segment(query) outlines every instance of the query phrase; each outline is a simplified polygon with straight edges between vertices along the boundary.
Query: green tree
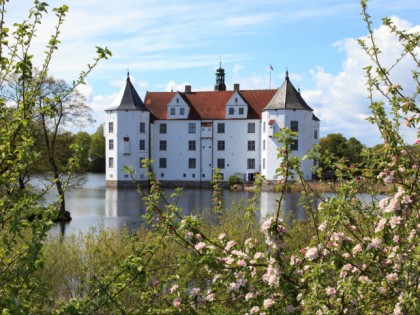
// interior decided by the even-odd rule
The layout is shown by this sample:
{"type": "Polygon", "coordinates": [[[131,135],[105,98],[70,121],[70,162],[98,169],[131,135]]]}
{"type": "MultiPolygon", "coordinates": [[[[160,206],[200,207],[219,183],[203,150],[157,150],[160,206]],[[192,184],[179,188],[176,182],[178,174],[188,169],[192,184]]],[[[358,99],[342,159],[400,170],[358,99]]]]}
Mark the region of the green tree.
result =
{"type": "MultiPolygon", "coordinates": [[[[30,123],[39,118],[37,112],[43,90],[43,85],[47,77],[52,56],[60,43],[59,35],[68,7],[64,5],[52,10],[56,16],[57,22],[45,51],[42,64],[36,72],[33,65],[32,42],[38,31],[38,27],[47,12],[48,4],[36,0],[26,19],[22,22],[9,21],[12,29],[5,26],[9,1],[0,0],[0,157],[0,308],[3,314],[30,314],[43,313],[41,301],[45,301],[39,290],[39,282],[36,273],[43,265],[42,248],[53,220],[56,216],[59,208],[55,203],[40,208],[39,202],[45,192],[37,193],[26,188],[23,180],[28,172],[42,158],[34,150],[34,137],[30,123]],[[19,87],[17,101],[12,105],[5,90],[13,78],[19,87]]],[[[107,49],[97,48],[98,56],[69,88],[69,92],[73,91],[79,84],[83,83],[86,77],[101,59],[106,59],[111,54],[107,49]]]]}
{"type": "Polygon", "coordinates": [[[104,128],[104,124],[102,124],[97,128],[96,132],[91,135],[91,143],[89,153],[89,157],[91,161],[91,171],[97,173],[105,173],[105,145],[104,128]]]}

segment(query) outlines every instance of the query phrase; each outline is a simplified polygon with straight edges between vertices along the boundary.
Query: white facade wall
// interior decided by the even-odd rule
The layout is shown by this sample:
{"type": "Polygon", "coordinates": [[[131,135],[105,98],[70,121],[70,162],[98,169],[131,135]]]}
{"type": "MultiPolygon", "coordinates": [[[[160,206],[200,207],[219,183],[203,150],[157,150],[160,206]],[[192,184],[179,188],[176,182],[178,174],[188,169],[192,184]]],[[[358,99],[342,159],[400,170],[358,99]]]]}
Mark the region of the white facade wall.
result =
{"type": "Polygon", "coordinates": [[[226,180],[232,175],[240,176],[244,180],[248,180],[248,174],[260,172],[260,145],[261,123],[259,120],[247,120],[215,120],[213,124],[214,131],[213,146],[213,164],[214,168],[218,168],[218,160],[223,158],[225,167],[220,170],[223,175],[224,180],[226,180]],[[218,150],[218,145],[219,141],[224,141],[225,145],[224,151],[218,150]],[[254,150],[248,150],[248,142],[252,140],[255,144],[254,150]],[[225,124],[225,132],[223,133],[217,132],[219,131],[218,124],[225,124]],[[254,132],[248,132],[248,124],[254,124],[254,132]],[[248,166],[248,160],[254,160],[254,167],[250,168],[248,166]]]}
{"type": "Polygon", "coordinates": [[[154,122],[151,128],[153,136],[152,139],[152,158],[154,161],[153,170],[159,180],[182,181],[200,181],[200,169],[201,163],[200,158],[201,136],[201,121],[197,120],[160,120],[154,122]],[[195,141],[195,150],[190,150],[189,145],[189,141],[195,141]],[[189,124],[195,125],[195,131],[193,134],[189,128],[189,124]],[[166,124],[166,133],[161,133],[161,126],[166,124]],[[195,159],[195,167],[191,167],[190,163],[190,159],[195,159]],[[165,146],[161,147],[161,142],[166,142],[166,151],[165,146]],[[162,159],[166,159],[166,165],[164,165],[162,159]]]}
{"type": "MultiPolygon", "coordinates": [[[[282,160],[277,158],[277,148],[281,145],[272,136],[282,128],[286,127],[290,129],[292,121],[297,122],[298,132],[298,150],[292,152],[293,155],[302,157],[308,153],[319,140],[314,137],[314,130],[317,130],[317,135],[319,135],[319,121],[313,120],[313,115],[311,111],[301,110],[291,110],[267,110],[262,113],[262,118],[263,130],[265,123],[266,130],[262,132],[261,140],[262,146],[266,146],[262,151],[262,173],[266,178],[268,180],[276,180],[280,179],[276,174],[276,170],[279,166],[282,160]],[[274,123],[270,127],[270,121],[274,121],[274,123]]],[[[312,180],[312,172],[313,160],[301,160],[301,167],[305,180],[312,180]]],[[[291,175],[289,179],[293,180],[296,179],[296,175],[291,175]]]]}
{"type": "Polygon", "coordinates": [[[146,169],[141,168],[140,160],[149,157],[150,112],[108,110],[106,113],[104,132],[106,143],[106,181],[131,181],[131,177],[123,171],[123,166],[132,166],[135,172],[135,180],[145,180],[146,169]],[[141,147],[140,140],[143,140],[144,147],[141,147]],[[140,123],[143,123],[142,130],[140,130],[140,123]],[[114,129],[110,131],[110,123],[114,129]]]}

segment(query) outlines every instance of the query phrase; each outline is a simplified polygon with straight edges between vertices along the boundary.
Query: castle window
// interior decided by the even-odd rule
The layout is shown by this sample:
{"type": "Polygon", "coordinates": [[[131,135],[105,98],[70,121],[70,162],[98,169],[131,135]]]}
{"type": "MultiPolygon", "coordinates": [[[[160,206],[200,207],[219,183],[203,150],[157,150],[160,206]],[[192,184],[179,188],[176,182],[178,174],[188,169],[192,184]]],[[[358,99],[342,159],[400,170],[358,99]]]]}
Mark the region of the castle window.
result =
{"type": "Polygon", "coordinates": [[[145,140],[143,139],[142,138],[139,142],[139,150],[144,151],[145,149],[145,140]]]}
{"type": "Polygon", "coordinates": [[[225,167],[225,159],[217,159],[217,168],[222,169],[226,168],[225,167]]]}
{"type": "Polygon", "coordinates": [[[195,169],[196,167],[196,159],[194,158],[189,158],[188,165],[189,169],[195,169]]]}
{"type": "Polygon", "coordinates": [[[316,130],[314,130],[314,139],[318,139],[318,131],[316,130]]]}
{"type": "Polygon", "coordinates": [[[145,133],[145,123],[144,122],[140,122],[139,128],[139,132],[141,133],[145,133]]]}
{"type": "Polygon", "coordinates": [[[263,133],[267,132],[266,131],[266,122],[263,122],[263,133]]]}
{"type": "Polygon", "coordinates": [[[130,153],[129,138],[130,137],[123,137],[123,149],[124,147],[123,155],[129,155],[130,153]]]}
{"type": "Polygon", "coordinates": [[[218,123],[217,128],[217,133],[225,133],[225,124],[223,123],[218,123]]]}
{"type": "Polygon", "coordinates": [[[114,166],[114,158],[112,157],[111,156],[108,160],[108,166],[109,168],[113,168],[114,166]]]}
{"type": "Polygon", "coordinates": [[[185,115],[185,108],[180,108],[180,114],[181,116],[185,115]]]}
{"type": "Polygon", "coordinates": [[[244,108],[243,107],[239,107],[239,115],[243,115],[244,113],[244,108]]]}
{"type": "Polygon", "coordinates": [[[162,123],[161,125],[160,123],[160,134],[166,134],[167,132],[167,127],[166,123],[162,123]]]}
{"type": "Polygon", "coordinates": [[[266,140],[263,140],[263,151],[267,150],[266,149],[266,140]]]}
{"type": "Polygon", "coordinates": [[[113,133],[114,131],[114,123],[113,122],[109,122],[108,127],[108,131],[109,133],[113,133]]]}
{"type": "Polygon", "coordinates": [[[175,109],[176,108],[170,108],[170,115],[173,116],[176,114],[175,109]]]}
{"type": "Polygon", "coordinates": [[[298,140],[293,140],[293,142],[290,146],[290,149],[293,151],[297,151],[298,149],[298,140]]]}
{"type": "Polygon", "coordinates": [[[290,126],[291,131],[296,132],[300,131],[298,129],[298,121],[291,121],[291,126],[290,124],[291,128],[290,126]]]}
{"type": "Polygon", "coordinates": [[[196,133],[196,124],[194,123],[188,123],[188,133],[196,133]]]}
{"type": "Polygon", "coordinates": [[[225,141],[223,140],[219,140],[217,143],[217,150],[220,151],[224,151],[225,149],[225,141]]]}
{"type": "Polygon", "coordinates": [[[247,159],[247,169],[255,169],[255,159],[247,159]]]}
{"type": "Polygon", "coordinates": [[[248,123],[248,133],[255,133],[255,123],[248,123]]]}
{"type": "Polygon", "coordinates": [[[248,141],[248,151],[255,151],[255,141],[248,141]]]}
{"type": "Polygon", "coordinates": [[[112,139],[110,139],[108,145],[108,149],[110,150],[114,150],[114,140],[112,139]]]}
{"type": "Polygon", "coordinates": [[[159,150],[162,151],[166,151],[167,149],[167,144],[166,140],[160,140],[159,146],[159,150]]]}
{"type": "Polygon", "coordinates": [[[234,115],[234,109],[235,108],[231,107],[229,109],[229,115],[234,115]]]}
{"type": "Polygon", "coordinates": [[[266,161],[265,157],[262,161],[262,168],[265,169],[266,165],[266,161]]]}
{"type": "Polygon", "coordinates": [[[167,166],[167,162],[166,158],[160,158],[159,161],[159,168],[166,168],[167,166]]]}
{"type": "Polygon", "coordinates": [[[188,150],[191,151],[195,151],[196,149],[196,141],[194,140],[190,140],[188,144],[188,150]]]}

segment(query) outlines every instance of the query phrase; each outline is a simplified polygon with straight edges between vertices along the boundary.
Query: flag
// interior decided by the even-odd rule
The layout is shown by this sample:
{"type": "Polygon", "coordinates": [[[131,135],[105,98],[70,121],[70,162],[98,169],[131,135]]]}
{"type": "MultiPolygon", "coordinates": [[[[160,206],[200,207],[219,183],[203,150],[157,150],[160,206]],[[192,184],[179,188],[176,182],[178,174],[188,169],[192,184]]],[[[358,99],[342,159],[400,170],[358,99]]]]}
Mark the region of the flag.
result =
{"type": "Polygon", "coordinates": [[[273,71],[273,68],[271,64],[270,65],[270,70],[273,71]]]}

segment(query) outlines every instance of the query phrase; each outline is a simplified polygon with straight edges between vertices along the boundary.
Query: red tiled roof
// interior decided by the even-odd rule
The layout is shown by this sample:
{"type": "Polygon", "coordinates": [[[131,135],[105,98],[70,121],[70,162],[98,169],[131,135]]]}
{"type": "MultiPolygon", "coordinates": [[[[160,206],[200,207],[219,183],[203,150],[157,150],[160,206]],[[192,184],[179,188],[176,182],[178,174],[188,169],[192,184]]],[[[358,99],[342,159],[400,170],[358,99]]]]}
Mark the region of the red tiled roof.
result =
{"type": "MultiPolygon", "coordinates": [[[[188,119],[214,120],[225,119],[225,114],[226,104],[235,91],[197,91],[199,92],[185,93],[179,93],[190,107],[191,109],[188,119]]],[[[243,90],[238,92],[249,106],[248,111],[248,119],[261,119],[261,115],[262,111],[267,105],[277,91],[275,90],[243,90]]],[[[148,110],[152,113],[153,119],[163,120],[167,119],[167,105],[177,92],[147,92],[146,94],[144,103],[148,110]]]]}

